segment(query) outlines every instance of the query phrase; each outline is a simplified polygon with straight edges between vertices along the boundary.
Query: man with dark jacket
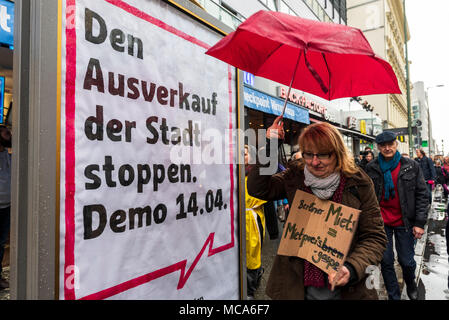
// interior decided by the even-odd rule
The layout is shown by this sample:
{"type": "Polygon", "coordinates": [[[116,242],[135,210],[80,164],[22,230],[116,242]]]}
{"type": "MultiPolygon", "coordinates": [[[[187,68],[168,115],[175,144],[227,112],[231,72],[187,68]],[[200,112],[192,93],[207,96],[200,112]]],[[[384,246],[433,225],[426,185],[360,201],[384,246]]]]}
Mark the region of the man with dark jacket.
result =
{"type": "Polygon", "coordinates": [[[417,300],[418,294],[415,279],[416,263],[414,259],[414,240],[422,237],[427,219],[428,205],[428,196],[426,186],[421,168],[418,163],[411,159],[403,157],[397,150],[398,143],[394,133],[386,131],[376,137],[377,146],[380,152],[378,157],[367,165],[366,171],[373,181],[377,198],[379,202],[388,240],[388,244],[381,263],[381,269],[388,295],[390,300],[400,300],[400,291],[394,266],[393,236],[394,236],[398,260],[403,272],[403,277],[407,287],[407,294],[411,300],[417,300]]]}
{"type": "Polygon", "coordinates": [[[419,163],[419,164],[422,170],[425,182],[426,182],[428,191],[429,203],[433,202],[432,201],[432,186],[435,182],[436,178],[436,173],[433,161],[429,158],[425,154],[424,150],[420,149],[417,149],[416,152],[417,158],[414,159],[419,163]]]}

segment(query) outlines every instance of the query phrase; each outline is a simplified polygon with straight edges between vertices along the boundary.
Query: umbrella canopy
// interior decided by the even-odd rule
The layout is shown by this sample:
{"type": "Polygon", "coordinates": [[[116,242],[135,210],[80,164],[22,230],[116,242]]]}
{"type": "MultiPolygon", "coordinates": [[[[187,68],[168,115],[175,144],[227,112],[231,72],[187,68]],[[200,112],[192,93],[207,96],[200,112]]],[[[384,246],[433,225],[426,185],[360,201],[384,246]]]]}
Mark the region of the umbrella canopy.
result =
{"type": "Polygon", "coordinates": [[[206,53],[245,71],[318,96],[329,100],[346,97],[353,97],[361,95],[392,93],[401,93],[396,77],[389,63],[376,55],[361,31],[358,29],[339,24],[319,22],[273,11],[259,11],[251,16],[235,30],[209,49],[206,53]]]}

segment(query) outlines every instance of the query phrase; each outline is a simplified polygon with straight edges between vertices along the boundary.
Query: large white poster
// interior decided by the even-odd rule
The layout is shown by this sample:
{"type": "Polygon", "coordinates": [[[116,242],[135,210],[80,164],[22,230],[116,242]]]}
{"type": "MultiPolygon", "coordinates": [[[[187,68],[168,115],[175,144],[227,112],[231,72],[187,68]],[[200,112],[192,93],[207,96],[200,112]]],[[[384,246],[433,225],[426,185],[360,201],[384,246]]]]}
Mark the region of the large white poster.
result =
{"type": "Polygon", "coordinates": [[[62,80],[61,105],[60,299],[239,299],[239,257],[238,230],[235,120],[236,116],[235,69],[203,53],[220,39],[218,34],[161,1],[79,0],[63,0],[61,76],[62,80]]]}

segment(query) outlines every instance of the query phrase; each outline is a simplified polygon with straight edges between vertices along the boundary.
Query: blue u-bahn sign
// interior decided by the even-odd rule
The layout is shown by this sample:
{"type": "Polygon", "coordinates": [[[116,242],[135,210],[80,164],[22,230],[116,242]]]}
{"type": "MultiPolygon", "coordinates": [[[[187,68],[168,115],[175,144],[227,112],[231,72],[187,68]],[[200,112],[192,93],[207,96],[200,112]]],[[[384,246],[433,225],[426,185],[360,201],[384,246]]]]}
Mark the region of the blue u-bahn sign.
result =
{"type": "Polygon", "coordinates": [[[4,103],[5,84],[5,77],[0,76],[0,123],[3,123],[4,103]]]}
{"type": "Polygon", "coordinates": [[[4,0],[0,0],[0,44],[7,45],[13,47],[13,37],[14,15],[14,3],[9,1],[4,0]]]}

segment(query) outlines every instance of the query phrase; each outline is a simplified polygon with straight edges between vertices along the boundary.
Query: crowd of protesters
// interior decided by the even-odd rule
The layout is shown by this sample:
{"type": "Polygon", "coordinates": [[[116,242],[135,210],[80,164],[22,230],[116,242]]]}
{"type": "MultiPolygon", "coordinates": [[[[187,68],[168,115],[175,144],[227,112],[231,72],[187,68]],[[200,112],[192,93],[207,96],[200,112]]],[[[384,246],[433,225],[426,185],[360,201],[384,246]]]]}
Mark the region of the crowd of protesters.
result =
{"type": "MultiPolygon", "coordinates": [[[[405,153],[399,153],[396,135],[387,131],[383,132],[376,137],[376,151],[367,146],[355,159],[344,144],[340,133],[327,123],[312,124],[305,129],[299,137],[298,150],[294,150],[286,166],[271,175],[259,174],[263,165],[256,162],[247,173],[247,196],[275,203],[278,210],[288,214],[288,204],[293,202],[297,189],[313,194],[319,198],[341,203],[361,211],[356,235],[352,241],[346,260],[337,275],[326,274],[305,259],[279,255],[275,257],[268,280],[266,292],[270,298],[279,299],[331,300],[340,299],[377,299],[377,292],[366,287],[366,268],[370,265],[379,265],[388,295],[389,300],[399,300],[401,297],[394,264],[396,251],[398,262],[401,267],[408,297],[412,300],[418,300],[418,293],[415,276],[416,264],[414,257],[414,245],[423,235],[432,198],[432,191],[436,185],[442,185],[446,201],[449,194],[449,157],[428,157],[423,149],[416,150],[416,159],[405,153]],[[356,197],[349,196],[348,186],[356,187],[356,197]],[[336,284],[335,289],[330,284],[336,284]]],[[[265,153],[270,154],[269,146],[282,145],[284,135],[282,118],[277,118],[267,131],[267,142],[274,140],[275,144],[267,143],[265,153]]],[[[255,287],[248,283],[253,296],[255,287]]],[[[283,214],[282,221],[288,218],[283,214]]]]}

